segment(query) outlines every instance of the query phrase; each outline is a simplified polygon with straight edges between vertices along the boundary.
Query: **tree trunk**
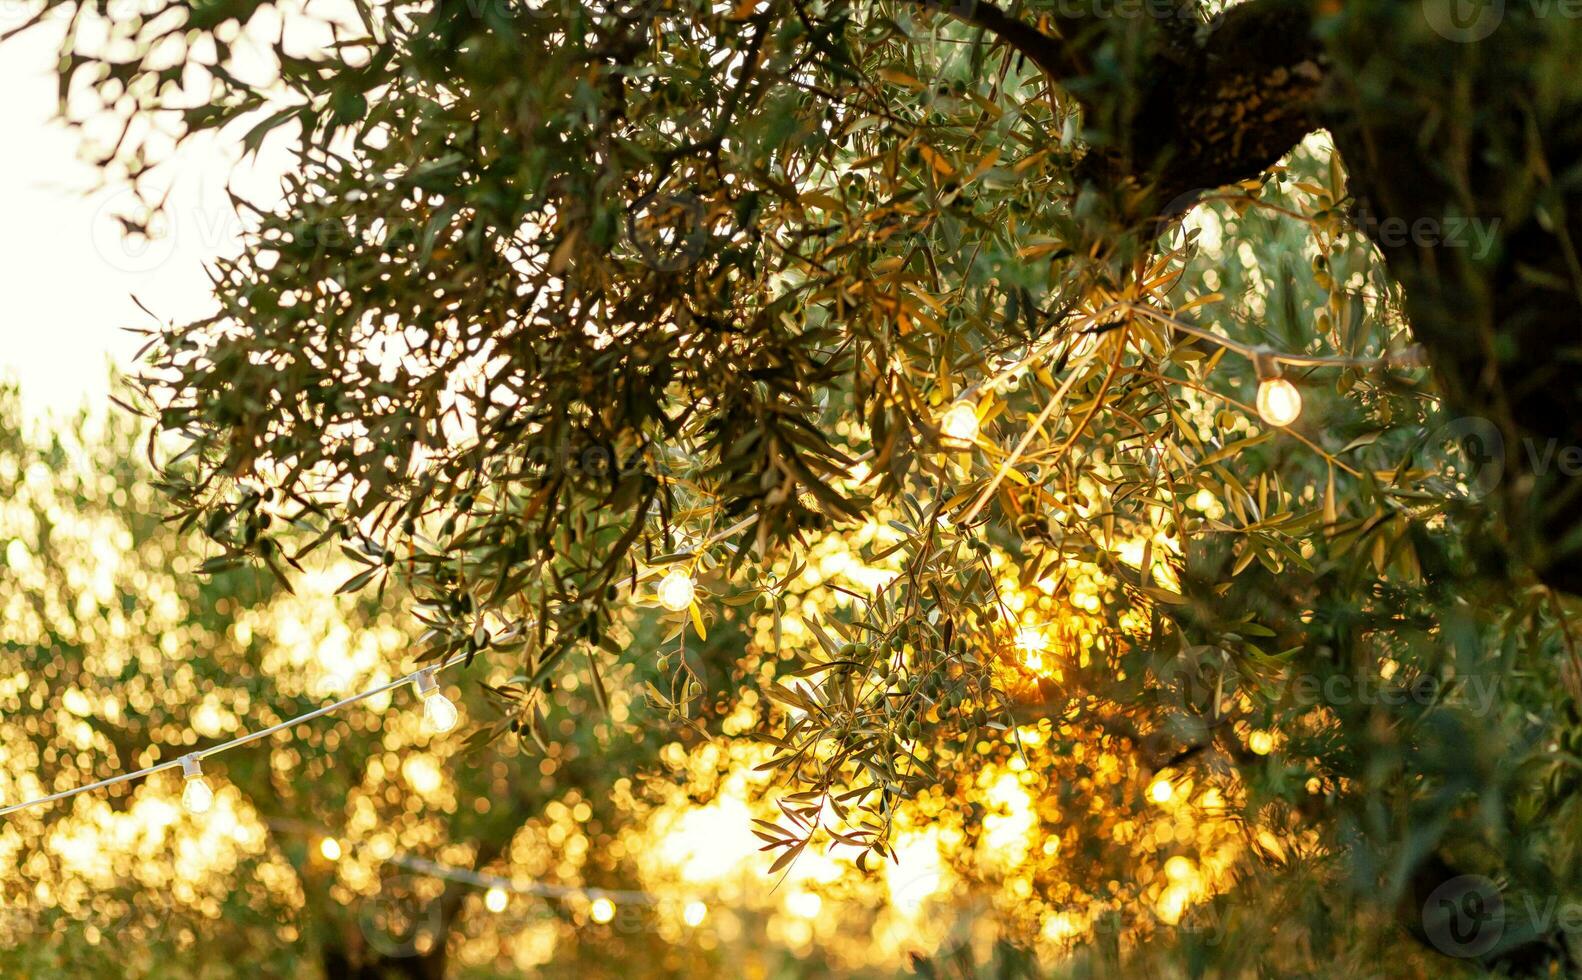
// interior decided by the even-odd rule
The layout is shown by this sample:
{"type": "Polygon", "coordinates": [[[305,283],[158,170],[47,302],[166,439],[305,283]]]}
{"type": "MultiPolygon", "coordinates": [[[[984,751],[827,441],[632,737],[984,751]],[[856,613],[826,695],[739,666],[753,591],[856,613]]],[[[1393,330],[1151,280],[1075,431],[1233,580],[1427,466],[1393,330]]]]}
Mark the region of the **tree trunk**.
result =
{"type": "Polygon", "coordinates": [[[1576,368],[1582,356],[1582,271],[1574,244],[1582,231],[1577,168],[1582,162],[1582,107],[1575,95],[1545,90],[1555,54],[1576,43],[1574,20],[1539,18],[1535,8],[1513,3],[1493,32],[1478,40],[1451,40],[1431,31],[1407,34],[1398,15],[1358,14],[1332,43],[1334,87],[1325,112],[1355,194],[1371,213],[1366,224],[1403,291],[1414,334],[1430,353],[1438,384],[1455,413],[1482,419],[1481,433],[1497,433],[1498,445],[1481,447],[1504,472],[1497,491],[1509,551],[1554,588],[1582,595],[1582,436],[1582,390],[1576,368]],[[1378,79],[1387,73],[1396,84],[1380,89],[1378,79]]]}

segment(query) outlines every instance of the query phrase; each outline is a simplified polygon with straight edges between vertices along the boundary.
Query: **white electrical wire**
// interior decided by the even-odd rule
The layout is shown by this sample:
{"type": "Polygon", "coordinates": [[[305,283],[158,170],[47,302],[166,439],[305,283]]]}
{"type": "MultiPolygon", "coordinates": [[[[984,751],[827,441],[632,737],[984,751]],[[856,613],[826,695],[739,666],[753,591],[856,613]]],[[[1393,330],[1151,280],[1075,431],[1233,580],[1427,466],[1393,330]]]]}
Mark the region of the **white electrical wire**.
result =
{"type": "Polygon", "coordinates": [[[422,668],[389,682],[263,729],[244,734],[224,743],[186,753],[163,763],[34,799],[0,808],[0,817],[25,809],[70,798],[77,795],[145,777],[182,766],[182,757],[193,757],[199,760],[261,739],[304,722],[309,721],[416,681],[420,675],[445,669],[466,659],[466,654],[455,656],[438,664],[422,668]]]}
{"type": "MultiPolygon", "coordinates": [[[[145,777],[181,766],[183,756],[199,760],[261,739],[304,722],[309,721],[408,684],[415,683],[420,676],[444,670],[467,658],[469,654],[460,654],[438,664],[422,668],[384,684],[258,731],[244,734],[224,743],[186,753],[163,763],[34,799],[0,808],[0,817],[25,809],[70,798],[77,795],[145,777]]],[[[698,547],[707,547],[753,525],[758,520],[755,513],[707,538],[698,547]]],[[[640,581],[658,573],[658,568],[648,568],[635,577],[640,581]]]]}
{"type": "MultiPolygon", "coordinates": [[[[619,904],[659,905],[662,900],[647,892],[596,887],[560,885],[513,877],[502,876],[436,862],[416,856],[398,853],[391,856],[373,858],[381,863],[399,866],[426,876],[450,880],[483,888],[496,888],[513,893],[558,899],[581,897],[591,900],[603,898],[619,904]]],[[[310,838],[332,839],[351,850],[370,851],[371,845],[334,836],[322,828],[304,821],[287,818],[266,818],[265,822],[273,831],[298,834],[310,838]]]]}
{"type": "Polygon", "coordinates": [[[1245,344],[1219,335],[1148,306],[1132,303],[1118,304],[1121,308],[1144,316],[1164,326],[1225,348],[1250,359],[1265,358],[1273,362],[1289,364],[1294,366],[1375,368],[1384,367],[1414,368],[1427,366],[1426,351],[1417,343],[1404,350],[1388,352],[1376,357],[1353,357],[1291,353],[1245,344]]]}
{"type": "Polygon", "coordinates": [[[418,857],[398,854],[386,859],[386,863],[397,865],[425,875],[451,880],[484,888],[496,888],[510,892],[553,898],[583,897],[592,900],[603,898],[617,904],[658,905],[660,900],[646,892],[561,885],[532,881],[525,881],[441,864],[418,857]]]}

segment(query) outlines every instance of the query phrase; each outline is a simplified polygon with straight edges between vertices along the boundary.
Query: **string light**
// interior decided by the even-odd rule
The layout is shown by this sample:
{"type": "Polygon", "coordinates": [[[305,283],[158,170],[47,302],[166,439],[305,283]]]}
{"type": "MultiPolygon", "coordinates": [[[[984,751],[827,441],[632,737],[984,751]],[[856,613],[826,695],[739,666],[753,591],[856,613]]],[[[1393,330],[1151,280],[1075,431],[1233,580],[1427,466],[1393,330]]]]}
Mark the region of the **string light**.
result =
{"type": "MultiPolygon", "coordinates": [[[[244,734],[200,752],[189,753],[176,759],[25,801],[0,807],[1,816],[139,779],[180,766],[184,779],[182,803],[192,814],[204,814],[212,808],[215,793],[202,772],[201,758],[254,742],[411,683],[422,698],[426,722],[437,732],[447,732],[459,722],[458,708],[440,691],[435,674],[466,659],[460,655],[273,725],[244,734]]],[[[493,912],[503,911],[508,900],[507,890],[563,898],[573,895],[595,897],[589,910],[593,921],[602,924],[614,919],[616,907],[609,895],[620,895],[624,901],[653,905],[655,899],[642,892],[612,892],[539,883],[520,885],[506,879],[439,865],[417,858],[395,856],[388,860],[420,872],[487,887],[484,903],[493,912]]],[[[660,583],[660,598],[670,608],[687,608],[697,588],[690,575],[674,570],[660,583]]],[[[344,852],[340,841],[331,835],[319,839],[319,854],[328,861],[338,861],[344,852]]],[[[703,545],[730,537],[756,523],[757,515],[752,515],[712,535],[703,545]]],[[[692,901],[685,906],[682,917],[690,926],[700,923],[708,911],[702,902],[692,901]]]]}
{"type": "Polygon", "coordinates": [[[940,432],[948,444],[967,448],[976,441],[980,431],[980,426],[976,406],[964,398],[953,403],[940,418],[940,432]]]}
{"type": "Polygon", "coordinates": [[[1290,381],[1283,377],[1261,380],[1256,399],[1256,407],[1261,417],[1269,424],[1282,427],[1288,426],[1298,419],[1302,405],[1300,393],[1290,381]]]}
{"type": "Polygon", "coordinates": [[[1181,320],[1152,307],[1134,303],[1120,303],[1106,309],[1106,313],[1129,312],[1144,316],[1171,329],[1219,346],[1255,361],[1262,355],[1283,364],[1317,367],[1347,367],[1367,369],[1383,367],[1418,368],[1428,366],[1426,350],[1418,343],[1400,350],[1387,352],[1375,357],[1357,357],[1279,352],[1242,343],[1181,320]]]}
{"type": "MultiPolygon", "coordinates": [[[[438,693],[432,675],[468,659],[467,655],[459,654],[446,661],[408,674],[300,715],[242,735],[188,756],[116,775],[90,783],[0,807],[0,816],[137,780],[178,767],[202,777],[197,758],[210,756],[263,739],[296,726],[388,692],[415,681],[421,693],[427,684],[435,689],[436,699],[425,698],[425,713],[432,723],[447,720],[445,709],[436,702],[443,701],[452,714],[446,729],[453,726],[459,718],[454,705],[438,693]]],[[[725,540],[755,525],[759,516],[752,514],[712,534],[700,543],[700,549],[725,540]]],[[[195,799],[208,789],[207,803],[212,804],[212,791],[201,777],[202,789],[192,791],[195,799]]],[[[637,577],[645,580],[656,572],[650,568],[637,577]]],[[[869,458],[874,454],[870,450],[859,457],[859,461],[869,458]]]]}
{"type": "Polygon", "coordinates": [[[1285,427],[1295,422],[1300,415],[1302,404],[1300,393],[1292,383],[1282,375],[1276,356],[1261,350],[1253,359],[1260,380],[1256,398],[1256,409],[1265,422],[1273,426],[1285,427]]]}
{"type": "MultiPolygon", "coordinates": [[[[423,702],[425,721],[439,734],[452,730],[461,719],[456,705],[440,691],[435,673],[462,660],[458,657],[281,723],[206,750],[182,755],[180,759],[32,800],[0,808],[1,815],[145,776],[181,765],[183,776],[182,804],[189,813],[204,814],[213,807],[214,793],[201,768],[201,757],[247,743],[374,696],[405,683],[413,683],[423,702]]],[[[1268,424],[1284,427],[1296,422],[1302,407],[1300,391],[1282,374],[1279,363],[1356,364],[1355,359],[1298,357],[1258,351],[1251,354],[1258,372],[1257,412],[1268,424]]],[[[974,444],[981,433],[977,406],[965,396],[951,404],[940,418],[939,429],[944,441],[965,447],[974,444]]],[[[671,611],[686,610],[695,599],[697,584],[689,573],[676,567],[663,575],[656,588],[659,604],[671,611]]],[[[1035,627],[1021,627],[1014,644],[1031,655],[1043,651],[1048,639],[1035,627]]],[[[603,925],[616,917],[616,903],[601,894],[588,906],[591,920],[603,925]]],[[[686,902],[681,917],[688,926],[697,927],[708,917],[707,904],[697,900],[686,902]]],[[[491,912],[503,912],[509,900],[506,888],[492,884],[485,893],[484,904],[491,912]]],[[[1162,805],[1173,797],[1174,788],[1168,779],[1159,778],[1148,787],[1149,798],[1162,805]]],[[[338,861],[344,853],[340,841],[328,835],[319,841],[318,852],[328,861],[338,861]]],[[[1273,738],[1260,731],[1249,742],[1253,751],[1265,755],[1273,748],[1273,738]]],[[[428,873],[454,878],[462,871],[416,861],[408,866],[429,868],[428,873]]],[[[722,539],[756,522],[754,515],[713,536],[710,540],[722,539]]],[[[793,904],[819,906],[818,895],[795,894],[793,904]]],[[[1405,356],[1385,356],[1368,364],[1409,364],[1405,356]]],[[[1216,336],[1190,330],[1233,349],[1241,348],[1216,336]]],[[[1181,322],[1169,319],[1170,325],[1182,328],[1181,322]]],[[[578,892],[591,897],[597,890],[578,892]]],[[[513,885],[512,891],[526,890],[513,885]]]]}
{"type": "Polygon", "coordinates": [[[435,733],[445,733],[454,728],[459,719],[459,710],[439,689],[438,684],[433,675],[437,668],[430,668],[417,674],[415,680],[417,690],[423,701],[425,721],[435,733]]]}
{"type": "Polygon", "coordinates": [[[199,757],[195,753],[182,756],[180,761],[183,771],[185,785],[182,794],[183,807],[192,814],[204,814],[212,807],[214,795],[212,789],[203,775],[199,757]]]}
{"type": "Polygon", "coordinates": [[[680,569],[673,569],[662,578],[655,589],[659,603],[666,609],[675,612],[687,609],[693,601],[696,591],[696,583],[691,575],[680,569]]]}
{"type": "Polygon", "coordinates": [[[484,905],[490,912],[499,913],[506,909],[508,898],[507,893],[499,887],[492,887],[487,890],[484,899],[484,905]]]}
{"type": "MultiPolygon", "coordinates": [[[[558,884],[505,876],[443,864],[409,854],[381,852],[367,855],[379,863],[394,865],[424,875],[484,889],[484,906],[492,912],[501,912],[506,908],[512,895],[528,895],[552,900],[589,902],[591,914],[613,917],[619,904],[659,908],[676,906],[648,892],[558,884]]],[[[340,839],[316,825],[292,819],[265,817],[265,823],[275,832],[300,834],[322,840],[333,840],[345,850],[356,850],[360,847],[379,852],[378,847],[340,839]]],[[[693,899],[679,905],[683,921],[695,926],[706,916],[707,906],[700,900],[693,899]]]]}
{"type": "MultiPolygon", "coordinates": [[[[411,683],[416,683],[421,693],[425,690],[424,677],[436,693],[436,698],[425,698],[425,713],[431,724],[447,720],[446,707],[449,709],[449,725],[453,726],[459,717],[453,704],[438,693],[433,674],[466,660],[464,655],[457,655],[449,660],[414,672],[273,725],[244,734],[218,745],[165,762],[29,800],[0,807],[0,816],[128,782],[180,767],[188,782],[183,794],[184,802],[193,812],[202,812],[212,805],[213,791],[202,775],[200,759],[251,743],[411,683]],[[436,700],[445,702],[443,706],[436,704],[436,700]]],[[[729,529],[734,533],[740,527],[729,529]]]]}
{"type": "Polygon", "coordinates": [[[1300,391],[1283,374],[1280,364],[1319,367],[1340,367],[1366,369],[1392,368],[1418,368],[1427,366],[1426,350],[1419,344],[1373,357],[1354,357],[1278,352],[1243,344],[1181,320],[1159,310],[1140,304],[1119,304],[1119,309],[1144,316],[1171,329],[1217,345],[1253,360],[1260,381],[1256,399],[1256,410],[1266,423],[1280,427],[1290,426],[1299,417],[1302,406],[1300,391]]]}
{"type": "MultiPolygon", "coordinates": [[[[422,694],[431,688],[436,695],[424,698],[424,715],[437,730],[448,731],[460,718],[455,705],[439,692],[432,675],[469,659],[467,654],[458,654],[445,661],[387,682],[276,724],[237,736],[226,743],[151,766],[46,795],[0,807],[0,817],[48,803],[53,803],[139,779],[182,766],[184,773],[195,774],[201,787],[191,791],[194,803],[203,807],[189,806],[196,812],[206,811],[214,802],[214,790],[204,781],[198,759],[252,743],[350,706],[414,682],[422,694]]],[[[701,540],[700,549],[738,535],[758,522],[758,515],[749,515],[701,540]]],[[[637,577],[645,580],[656,572],[650,568],[637,577]]],[[[873,449],[856,459],[860,462],[873,457],[873,449]]]]}
{"type": "Polygon", "coordinates": [[[546,882],[526,881],[445,865],[410,855],[397,854],[379,859],[386,863],[396,865],[418,873],[487,889],[497,889],[506,894],[524,894],[561,900],[574,899],[592,900],[595,907],[600,902],[608,903],[612,916],[616,901],[633,905],[657,906],[661,903],[654,895],[640,891],[607,889],[554,884],[546,882]]]}

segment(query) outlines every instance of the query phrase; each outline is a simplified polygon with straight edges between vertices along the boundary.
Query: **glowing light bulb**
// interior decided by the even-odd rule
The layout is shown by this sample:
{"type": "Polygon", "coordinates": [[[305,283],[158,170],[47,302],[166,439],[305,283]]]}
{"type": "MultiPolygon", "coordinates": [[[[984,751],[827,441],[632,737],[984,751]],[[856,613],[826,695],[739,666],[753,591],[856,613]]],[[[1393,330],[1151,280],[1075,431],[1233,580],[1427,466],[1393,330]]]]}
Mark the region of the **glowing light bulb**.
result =
{"type": "Polygon", "coordinates": [[[1256,399],[1256,408],[1263,420],[1269,424],[1282,427],[1292,424],[1300,415],[1302,404],[1300,393],[1290,381],[1283,377],[1266,378],[1260,382],[1256,399]]]}
{"type": "Polygon", "coordinates": [[[504,911],[507,905],[508,898],[506,892],[498,887],[492,887],[487,890],[484,900],[485,907],[491,912],[498,913],[504,911]]]}
{"type": "Polygon", "coordinates": [[[423,700],[425,721],[431,730],[437,733],[447,732],[454,728],[459,720],[459,712],[454,703],[441,693],[433,676],[435,668],[430,668],[419,673],[416,678],[416,685],[423,700]]]}
{"type": "Polygon", "coordinates": [[[658,583],[656,590],[658,600],[665,609],[672,611],[679,611],[687,609],[695,597],[696,587],[693,577],[684,571],[677,569],[669,572],[658,583]]]}
{"type": "Polygon", "coordinates": [[[183,805],[190,812],[194,814],[204,814],[211,808],[213,801],[213,792],[205,778],[200,776],[188,780],[182,794],[183,805]]]}
{"type": "Polygon", "coordinates": [[[342,855],[342,848],[338,841],[332,837],[327,837],[320,841],[319,849],[322,856],[329,861],[338,861],[342,855]]]}
{"type": "Polygon", "coordinates": [[[951,405],[940,419],[940,431],[947,443],[963,447],[970,446],[977,439],[980,429],[976,407],[968,400],[959,400],[951,405]]]}
{"type": "Polygon", "coordinates": [[[613,919],[616,911],[614,903],[607,898],[600,897],[591,904],[590,915],[593,921],[600,924],[608,923],[613,919]]]}
{"type": "Polygon", "coordinates": [[[455,727],[459,719],[459,713],[454,703],[442,694],[436,692],[425,698],[424,707],[425,720],[432,730],[438,733],[448,732],[455,727]]]}
{"type": "Polygon", "coordinates": [[[200,761],[195,755],[188,755],[181,758],[185,784],[182,795],[183,805],[188,812],[195,814],[205,814],[212,807],[214,796],[213,791],[202,773],[200,761]]]}
{"type": "Polygon", "coordinates": [[[695,900],[687,903],[683,911],[683,920],[689,927],[695,927],[701,924],[707,915],[707,906],[701,901],[695,900]]]}
{"type": "Polygon", "coordinates": [[[1259,382],[1256,398],[1256,409],[1263,420],[1268,424],[1281,427],[1288,426],[1298,418],[1302,405],[1300,393],[1292,383],[1282,375],[1276,355],[1269,350],[1259,350],[1253,353],[1253,361],[1259,382]]]}

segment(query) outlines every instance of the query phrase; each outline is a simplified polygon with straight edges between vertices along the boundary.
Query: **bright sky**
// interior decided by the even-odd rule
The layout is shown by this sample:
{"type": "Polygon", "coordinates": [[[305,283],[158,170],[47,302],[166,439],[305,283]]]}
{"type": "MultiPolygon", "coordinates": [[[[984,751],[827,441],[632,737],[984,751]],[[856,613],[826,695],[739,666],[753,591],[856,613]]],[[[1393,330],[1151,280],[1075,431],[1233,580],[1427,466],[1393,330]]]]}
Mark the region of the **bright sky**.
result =
{"type": "MultiPolygon", "coordinates": [[[[221,152],[211,140],[184,148],[167,172],[174,185],[172,206],[161,236],[148,240],[125,241],[115,217],[134,202],[129,190],[114,187],[95,191],[96,173],[82,158],[80,137],[52,119],[57,102],[53,69],[59,31],[50,28],[26,34],[0,46],[0,145],[0,212],[7,220],[0,238],[0,377],[19,379],[28,416],[71,412],[85,402],[96,409],[107,405],[110,363],[126,367],[142,340],[123,328],[154,325],[132,300],[134,295],[163,321],[192,319],[212,308],[204,264],[213,257],[236,251],[238,223],[224,190],[236,151],[221,152]]],[[[259,178],[263,165],[249,169],[246,191],[271,193],[277,182],[259,178]]],[[[27,4],[0,3],[0,32],[4,31],[27,4]]]]}

